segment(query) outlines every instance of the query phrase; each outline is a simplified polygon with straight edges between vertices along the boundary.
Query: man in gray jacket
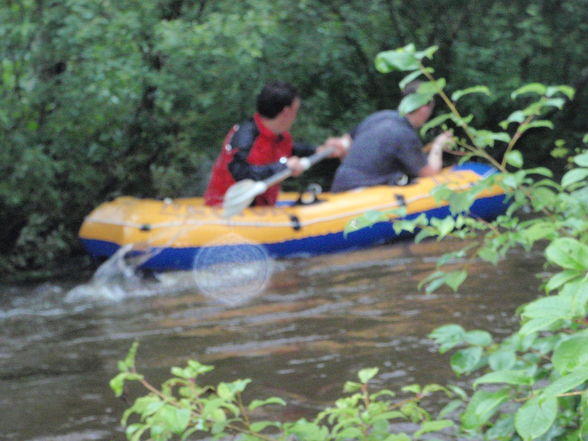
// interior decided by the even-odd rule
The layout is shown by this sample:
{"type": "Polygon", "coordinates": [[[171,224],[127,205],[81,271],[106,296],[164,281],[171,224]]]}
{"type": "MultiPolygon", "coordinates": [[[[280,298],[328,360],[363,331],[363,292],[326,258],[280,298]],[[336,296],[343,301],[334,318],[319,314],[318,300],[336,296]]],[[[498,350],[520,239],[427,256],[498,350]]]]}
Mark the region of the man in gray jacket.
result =
{"type": "MultiPolygon", "coordinates": [[[[423,147],[416,130],[424,125],[431,115],[434,107],[434,100],[404,116],[401,116],[398,111],[388,110],[379,111],[370,115],[343,138],[346,142],[351,143],[351,147],[344,161],[338,168],[331,188],[331,192],[341,192],[360,187],[383,185],[402,185],[417,177],[425,177],[437,174],[442,169],[442,151],[444,146],[451,142],[452,132],[445,132],[435,138],[428,156],[423,151],[423,147]]],[[[415,80],[404,89],[404,96],[416,92],[420,82],[415,80]]]]}

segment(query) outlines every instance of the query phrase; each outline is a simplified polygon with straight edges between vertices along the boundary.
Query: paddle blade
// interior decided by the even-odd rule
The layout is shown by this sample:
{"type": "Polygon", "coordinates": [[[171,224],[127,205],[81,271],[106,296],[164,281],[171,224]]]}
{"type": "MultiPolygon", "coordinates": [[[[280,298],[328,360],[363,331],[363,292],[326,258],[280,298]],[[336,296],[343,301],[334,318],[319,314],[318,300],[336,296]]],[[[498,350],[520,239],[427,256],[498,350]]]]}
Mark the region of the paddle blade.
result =
{"type": "Polygon", "coordinates": [[[247,180],[243,180],[236,183],[229,188],[225,194],[223,204],[223,211],[222,215],[224,218],[228,218],[240,213],[252,203],[255,197],[265,192],[268,186],[262,181],[247,180]]]}

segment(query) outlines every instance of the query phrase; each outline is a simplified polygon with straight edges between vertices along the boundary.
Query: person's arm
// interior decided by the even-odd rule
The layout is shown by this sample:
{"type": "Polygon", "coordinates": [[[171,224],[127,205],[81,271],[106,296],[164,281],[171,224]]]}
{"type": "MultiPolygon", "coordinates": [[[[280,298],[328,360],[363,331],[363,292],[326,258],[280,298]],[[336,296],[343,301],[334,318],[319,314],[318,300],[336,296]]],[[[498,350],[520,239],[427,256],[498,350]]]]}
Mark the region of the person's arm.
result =
{"type": "Polygon", "coordinates": [[[253,120],[248,120],[240,126],[233,136],[230,143],[232,148],[237,151],[228,165],[228,169],[236,182],[245,179],[251,179],[257,181],[263,180],[283,170],[287,167],[285,162],[279,162],[263,165],[253,165],[248,162],[248,157],[258,135],[257,129],[253,120]]]}
{"type": "Polygon", "coordinates": [[[448,131],[436,137],[432,143],[430,151],[427,158],[427,163],[419,172],[419,177],[426,177],[435,175],[442,169],[442,155],[444,147],[452,141],[452,133],[448,131]]]}
{"type": "Polygon", "coordinates": [[[318,147],[300,143],[295,143],[293,147],[293,156],[303,157],[310,156],[328,147],[335,146],[336,151],[330,156],[334,158],[341,158],[346,155],[351,145],[352,139],[350,134],[346,134],[339,137],[329,137],[318,147]]]}
{"type": "Polygon", "coordinates": [[[257,181],[261,181],[283,170],[287,167],[286,163],[279,162],[263,165],[252,165],[247,160],[250,150],[239,150],[234,156],[228,167],[231,174],[236,181],[247,179],[251,179],[257,181]]]}
{"type": "Polygon", "coordinates": [[[351,145],[351,137],[348,133],[340,137],[330,137],[321,145],[317,147],[299,143],[294,144],[293,149],[294,156],[287,159],[286,166],[292,170],[292,176],[296,177],[302,174],[305,170],[305,169],[300,161],[300,157],[310,156],[328,147],[334,146],[336,151],[330,156],[334,158],[341,158],[345,156],[351,145]]]}
{"type": "Polygon", "coordinates": [[[296,142],[293,143],[292,154],[294,156],[301,157],[305,157],[310,156],[316,152],[317,148],[317,146],[304,143],[296,142]]]}

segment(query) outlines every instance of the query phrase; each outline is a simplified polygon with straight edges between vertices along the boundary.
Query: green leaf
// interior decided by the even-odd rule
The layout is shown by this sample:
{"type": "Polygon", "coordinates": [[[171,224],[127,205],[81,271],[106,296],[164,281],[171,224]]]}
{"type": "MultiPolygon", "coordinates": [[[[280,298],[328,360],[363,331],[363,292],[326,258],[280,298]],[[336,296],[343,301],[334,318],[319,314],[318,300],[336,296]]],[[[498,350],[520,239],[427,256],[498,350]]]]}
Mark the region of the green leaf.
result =
{"type": "Polygon", "coordinates": [[[408,434],[403,433],[399,433],[397,434],[391,434],[382,440],[383,441],[411,441],[412,438],[407,435],[408,434]]]}
{"type": "Polygon", "coordinates": [[[222,408],[227,405],[226,400],[221,399],[217,398],[213,398],[206,401],[202,412],[205,417],[212,420],[214,422],[221,422],[226,420],[226,415],[222,408]]]}
{"type": "Polygon", "coordinates": [[[142,435],[149,427],[149,426],[142,424],[131,424],[126,428],[125,433],[127,440],[132,441],[139,441],[142,435]]]}
{"type": "Polygon", "coordinates": [[[502,383],[514,385],[532,385],[534,381],[532,376],[528,372],[520,370],[503,370],[486,374],[476,380],[473,385],[475,389],[480,384],[502,383]]]}
{"type": "Polygon", "coordinates": [[[422,391],[422,389],[420,385],[418,384],[411,384],[413,385],[409,385],[402,387],[402,391],[407,392],[411,392],[415,394],[420,394],[422,391]]]}
{"type": "Polygon", "coordinates": [[[539,397],[542,401],[550,399],[567,392],[585,383],[588,379],[588,366],[580,365],[576,370],[558,379],[545,388],[542,392],[539,397]]]}
{"type": "Polygon", "coordinates": [[[153,395],[149,395],[136,399],[132,406],[125,411],[121,419],[121,424],[124,426],[130,416],[134,414],[138,414],[141,418],[143,420],[157,412],[165,403],[157,397],[153,395]]]}
{"type": "Polygon", "coordinates": [[[378,416],[373,418],[388,420],[397,419],[406,419],[406,416],[402,413],[398,411],[389,411],[376,415],[378,416]]]}
{"type": "Polygon", "coordinates": [[[347,427],[337,434],[337,439],[341,440],[354,439],[361,439],[363,436],[363,432],[357,427],[347,427]]]}
{"type": "Polygon", "coordinates": [[[444,123],[448,120],[452,119],[453,115],[453,114],[449,113],[445,113],[437,116],[433,118],[426,123],[421,127],[420,132],[421,136],[425,136],[428,131],[432,128],[438,127],[439,126],[444,123]]]}
{"type": "Polygon", "coordinates": [[[572,238],[560,238],[553,241],[546,249],[545,253],[547,260],[566,269],[584,271],[588,270],[588,245],[582,243],[572,238]]]}
{"type": "Polygon", "coordinates": [[[555,290],[568,283],[576,279],[579,279],[585,275],[582,271],[572,270],[565,270],[556,274],[550,278],[547,282],[544,289],[548,292],[555,290]]]}
{"type": "Polygon", "coordinates": [[[437,261],[436,266],[439,267],[453,263],[462,259],[467,256],[466,255],[466,251],[462,249],[455,252],[451,252],[443,254],[437,261]]]}
{"type": "Polygon", "coordinates": [[[409,45],[399,49],[386,51],[378,53],[375,59],[375,66],[378,71],[382,73],[389,73],[396,70],[405,71],[409,71],[418,70],[421,65],[419,60],[415,55],[413,45],[409,45]]]}
{"type": "Polygon", "coordinates": [[[521,313],[524,318],[532,318],[548,319],[550,318],[563,319],[573,318],[573,310],[570,299],[560,296],[548,296],[536,299],[524,306],[521,313]]]}
{"type": "Polygon", "coordinates": [[[503,403],[509,400],[509,388],[505,388],[495,391],[478,390],[474,393],[469,402],[462,416],[462,421],[464,429],[469,430],[478,428],[485,424],[496,412],[503,403]]]}
{"type": "Polygon", "coordinates": [[[450,415],[463,405],[463,401],[460,399],[456,399],[451,401],[444,406],[439,413],[439,417],[442,418],[446,416],[450,415]]]}
{"type": "Polygon", "coordinates": [[[480,330],[474,330],[468,331],[465,335],[465,342],[472,345],[483,346],[489,346],[493,340],[491,334],[486,331],[480,330]]]}
{"type": "Polygon", "coordinates": [[[588,168],[576,168],[565,173],[561,181],[562,187],[566,188],[578,182],[585,180],[588,175],[588,168]]]}
{"type": "Polygon", "coordinates": [[[124,366],[124,370],[130,370],[134,368],[135,367],[135,363],[136,355],[138,350],[139,342],[135,341],[132,345],[126,357],[123,362],[122,367],[119,363],[119,369],[124,366]]]}
{"type": "Polygon", "coordinates": [[[522,336],[528,336],[534,333],[542,331],[549,330],[554,326],[559,323],[561,319],[557,317],[550,317],[548,318],[544,317],[532,319],[524,323],[518,332],[522,336]]]}
{"type": "Polygon", "coordinates": [[[510,123],[516,123],[521,124],[526,118],[525,114],[521,110],[517,110],[510,114],[508,118],[500,123],[501,128],[506,129],[510,123]]]}
{"type": "Polygon", "coordinates": [[[574,162],[578,165],[582,167],[588,167],[588,151],[585,152],[585,153],[578,155],[574,157],[574,162]]]}
{"type": "Polygon", "coordinates": [[[306,421],[305,419],[300,419],[290,426],[288,431],[290,435],[294,436],[301,440],[308,441],[323,441],[329,438],[328,428],[324,426],[319,426],[318,424],[306,421]]]}
{"type": "Polygon", "coordinates": [[[553,96],[558,93],[561,93],[567,96],[570,100],[574,98],[575,92],[574,88],[566,85],[562,85],[558,86],[549,86],[545,92],[545,96],[549,97],[553,96]]]}
{"type": "MultiPolygon", "coordinates": [[[[553,172],[547,168],[543,167],[537,167],[526,170],[530,174],[538,174],[549,178],[553,177],[553,172]]],[[[548,180],[544,181],[541,181],[549,185],[553,186],[557,188],[556,184],[552,181],[548,180]]]]}
{"type": "Polygon", "coordinates": [[[375,224],[381,222],[389,222],[390,220],[388,216],[382,212],[378,211],[371,210],[358,217],[351,220],[346,226],[344,230],[344,236],[362,229],[373,226],[375,224]]]}
{"type": "MultiPolygon", "coordinates": [[[[423,240],[427,238],[436,236],[435,232],[430,229],[421,229],[417,234],[415,237],[415,243],[419,243],[423,240]]],[[[419,289],[427,282],[423,281],[419,284],[419,289]]],[[[432,277],[431,280],[434,278],[436,277],[432,277]]]]}
{"type": "Polygon", "coordinates": [[[232,400],[236,394],[243,392],[251,381],[250,379],[240,379],[229,383],[221,382],[217,387],[217,393],[219,397],[228,400],[232,400]]]}
{"type": "Polygon", "coordinates": [[[255,432],[261,432],[268,427],[272,427],[281,428],[281,423],[273,421],[258,421],[251,424],[251,430],[255,432]]]}
{"type": "Polygon", "coordinates": [[[154,421],[164,426],[176,434],[181,434],[188,426],[191,414],[190,409],[180,408],[170,405],[164,405],[154,416],[154,421]]]}
{"type": "Polygon", "coordinates": [[[580,366],[585,365],[588,369],[588,336],[574,336],[559,343],[559,344],[555,349],[552,356],[552,362],[556,370],[561,374],[565,374],[574,370],[580,366]]]}
{"type": "Polygon", "coordinates": [[[378,368],[367,368],[359,371],[358,376],[359,379],[361,383],[366,383],[378,374],[379,370],[378,368]]]}
{"type": "Polygon", "coordinates": [[[495,371],[506,370],[511,369],[515,365],[516,361],[516,354],[514,350],[506,348],[501,348],[488,356],[488,363],[491,368],[495,371]]]}
{"type": "Polygon", "coordinates": [[[415,93],[412,93],[404,97],[400,103],[398,109],[400,114],[404,115],[408,114],[425,105],[431,102],[436,94],[440,92],[445,86],[445,80],[441,78],[435,81],[422,82],[415,93]]]}
{"type": "Polygon", "coordinates": [[[115,394],[116,397],[120,397],[123,394],[124,390],[124,385],[126,378],[127,373],[120,373],[110,380],[109,385],[115,394]]]}
{"type": "Polygon", "coordinates": [[[511,150],[506,156],[506,160],[508,164],[512,166],[517,168],[521,168],[523,165],[523,157],[520,151],[516,150],[511,150]]]}
{"type": "Polygon", "coordinates": [[[422,51],[417,51],[415,52],[415,56],[419,59],[427,58],[431,59],[436,52],[437,52],[439,48],[437,45],[433,45],[428,47],[422,51]]]}
{"type": "Polygon", "coordinates": [[[543,220],[538,220],[532,223],[529,227],[521,229],[520,233],[521,237],[525,239],[528,243],[532,244],[537,241],[544,239],[549,238],[556,233],[557,224],[556,226],[553,221],[543,220]]]}
{"type": "Polygon", "coordinates": [[[482,259],[495,265],[498,263],[500,257],[496,250],[487,247],[483,247],[478,250],[477,255],[482,259]]]}
{"type": "Polygon", "coordinates": [[[436,218],[431,219],[431,226],[432,226],[438,229],[438,234],[440,238],[444,237],[455,229],[455,221],[453,217],[449,216],[442,219],[436,218]]]}
{"type": "Polygon", "coordinates": [[[398,110],[401,115],[405,115],[409,114],[423,106],[427,105],[431,100],[433,96],[429,94],[411,93],[403,98],[398,106],[398,110]]]}
{"type": "Polygon", "coordinates": [[[494,423],[485,433],[485,439],[495,441],[509,441],[514,439],[515,428],[514,427],[514,415],[510,414],[501,414],[494,423]]]}
{"type": "Polygon", "coordinates": [[[531,399],[518,409],[515,415],[515,427],[518,434],[522,437],[523,441],[529,441],[537,438],[547,432],[554,422],[557,416],[558,407],[556,398],[552,398],[547,400],[540,400],[536,397],[531,399]]]}
{"type": "Polygon", "coordinates": [[[471,372],[477,367],[482,357],[483,350],[480,346],[476,346],[457,351],[451,358],[450,363],[452,368],[454,372],[458,375],[471,372]]]}
{"type": "Polygon", "coordinates": [[[517,89],[511,93],[511,98],[514,99],[523,94],[530,93],[540,95],[542,96],[546,94],[547,90],[546,86],[540,83],[531,83],[517,89]]]}
{"type": "Polygon", "coordinates": [[[457,101],[462,97],[469,94],[476,93],[481,93],[486,95],[489,96],[491,95],[489,88],[485,86],[479,85],[460,90],[454,92],[451,96],[451,100],[456,102],[457,101]]]}
{"type": "Polygon", "coordinates": [[[439,352],[444,353],[458,345],[464,343],[465,339],[465,330],[460,325],[451,324],[438,327],[428,335],[440,346],[439,352]]]}
{"type": "Polygon", "coordinates": [[[503,132],[494,132],[486,130],[477,130],[474,134],[475,144],[479,147],[483,148],[488,146],[493,147],[496,141],[507,143],[511,140],[511,136],[507,133],[503,132]]]}
{"type": "Polygon", "coordinates": [[[121,372],[112,379],[111,379],[109,383],[110,387],[118,398],[123,395],[124,389],[124,383],[127,381],[138,381],[143,380],[144,377],[142,375],[133,373],[121,372]]]}
{"type": "Polygon", "coordinates": [[[548,106],[555,107],[561,110],[564,106],[565,104],[565,100],[561,98],[552,98],[544,101],[544,104],[547,108],[548,106]]]}
{"type": "Polygon", "coordinates": [[[425,95],[428,95],[432,97],[440,92],[446,87],[446,81],[443,77],[438,79],[433,81],[422,82],[417,89],[417,93],[425,95]]]}
{"type": "Polygon", "coordinates": [[[252,401],[248,406],[249,410],[253,410],[259,407],[268,405],[272,404],[276,404],[285,406],[286,402],[282,399],[278,397],[272,397],[265,399],[261,400],[257,399],[252,401]]]}
{"type": "Polygon", "coordinates": [[[355,382],[347,381],[344,385],[344,392],[351,393],[357,392],[357,391],[361,390],[362,384],[355,382]]]}
{"type": "MultiPolygon", "coordinates": [[[[412,72],[406,76],[400,81],[399,85],[399,89],[404,90],[405,86],[417,78],[421,75],[422,75],[422,71],[417,70],[413,72],[412,72]]],[[[426,69],[424,70],[430,72],[433,70],[431,69],[426,69]]]]}
{"type": "Polygon", "coordinates": [[[420,438],[424,434],[438,431],[455,426],[453,422],[449,420],[434,420],[432,421],[426,421],[421,425],[420,429],[415,432],[414,435],[415,438],[420,438]]]}
{"type": "Polygon", "coordinates": [[[445,283],[455,292],[458,290],[462,283],[467,279],[468,273],[466,270],[460,270],[456,271],[453,271],[445,274],[445,283]]]}
{"type": "Polygon", "coordinates": [[[171,368],[171,373],[176,376],[180,378],[189,379],[193,379],[197,377],[202,374],[212,371],[214,368],[213,366],[207,365],[202,364],[194,360],[188,360],[186,368],[174,367],[171,368]]]}

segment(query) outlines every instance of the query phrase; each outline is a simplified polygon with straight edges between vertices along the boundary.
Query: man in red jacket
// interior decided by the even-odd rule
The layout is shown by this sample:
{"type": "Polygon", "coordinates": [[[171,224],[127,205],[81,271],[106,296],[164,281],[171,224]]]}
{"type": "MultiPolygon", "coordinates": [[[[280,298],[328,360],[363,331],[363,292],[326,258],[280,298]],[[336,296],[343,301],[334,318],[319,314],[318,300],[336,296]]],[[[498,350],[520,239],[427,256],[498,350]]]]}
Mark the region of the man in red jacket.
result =
{"type": "MultiPolygon", "coordinates": [[[[299,157],[312,155],[318,149],[313,146],[293,143],[290,129],[296,119],[301,102],[295,87],[286,82],[277,81],[266,84],[257,97],[257,111],[252,118],[232,127],[224,139],[222,150],[214,164],[210,181],[204,196],[206,205],[214,206],[222,205],[225,191],[236,182],[244,179],[263,180],[287,168],[292,169],[292,176],[298,176],[304,171],[299,157]]],[[[281,185],[277,184],[255,198],[254,205],[275,205],[281,185]]],[[[335,156],[343,156],[345,148],[334,140],[338,150],[335,156]]]]}

